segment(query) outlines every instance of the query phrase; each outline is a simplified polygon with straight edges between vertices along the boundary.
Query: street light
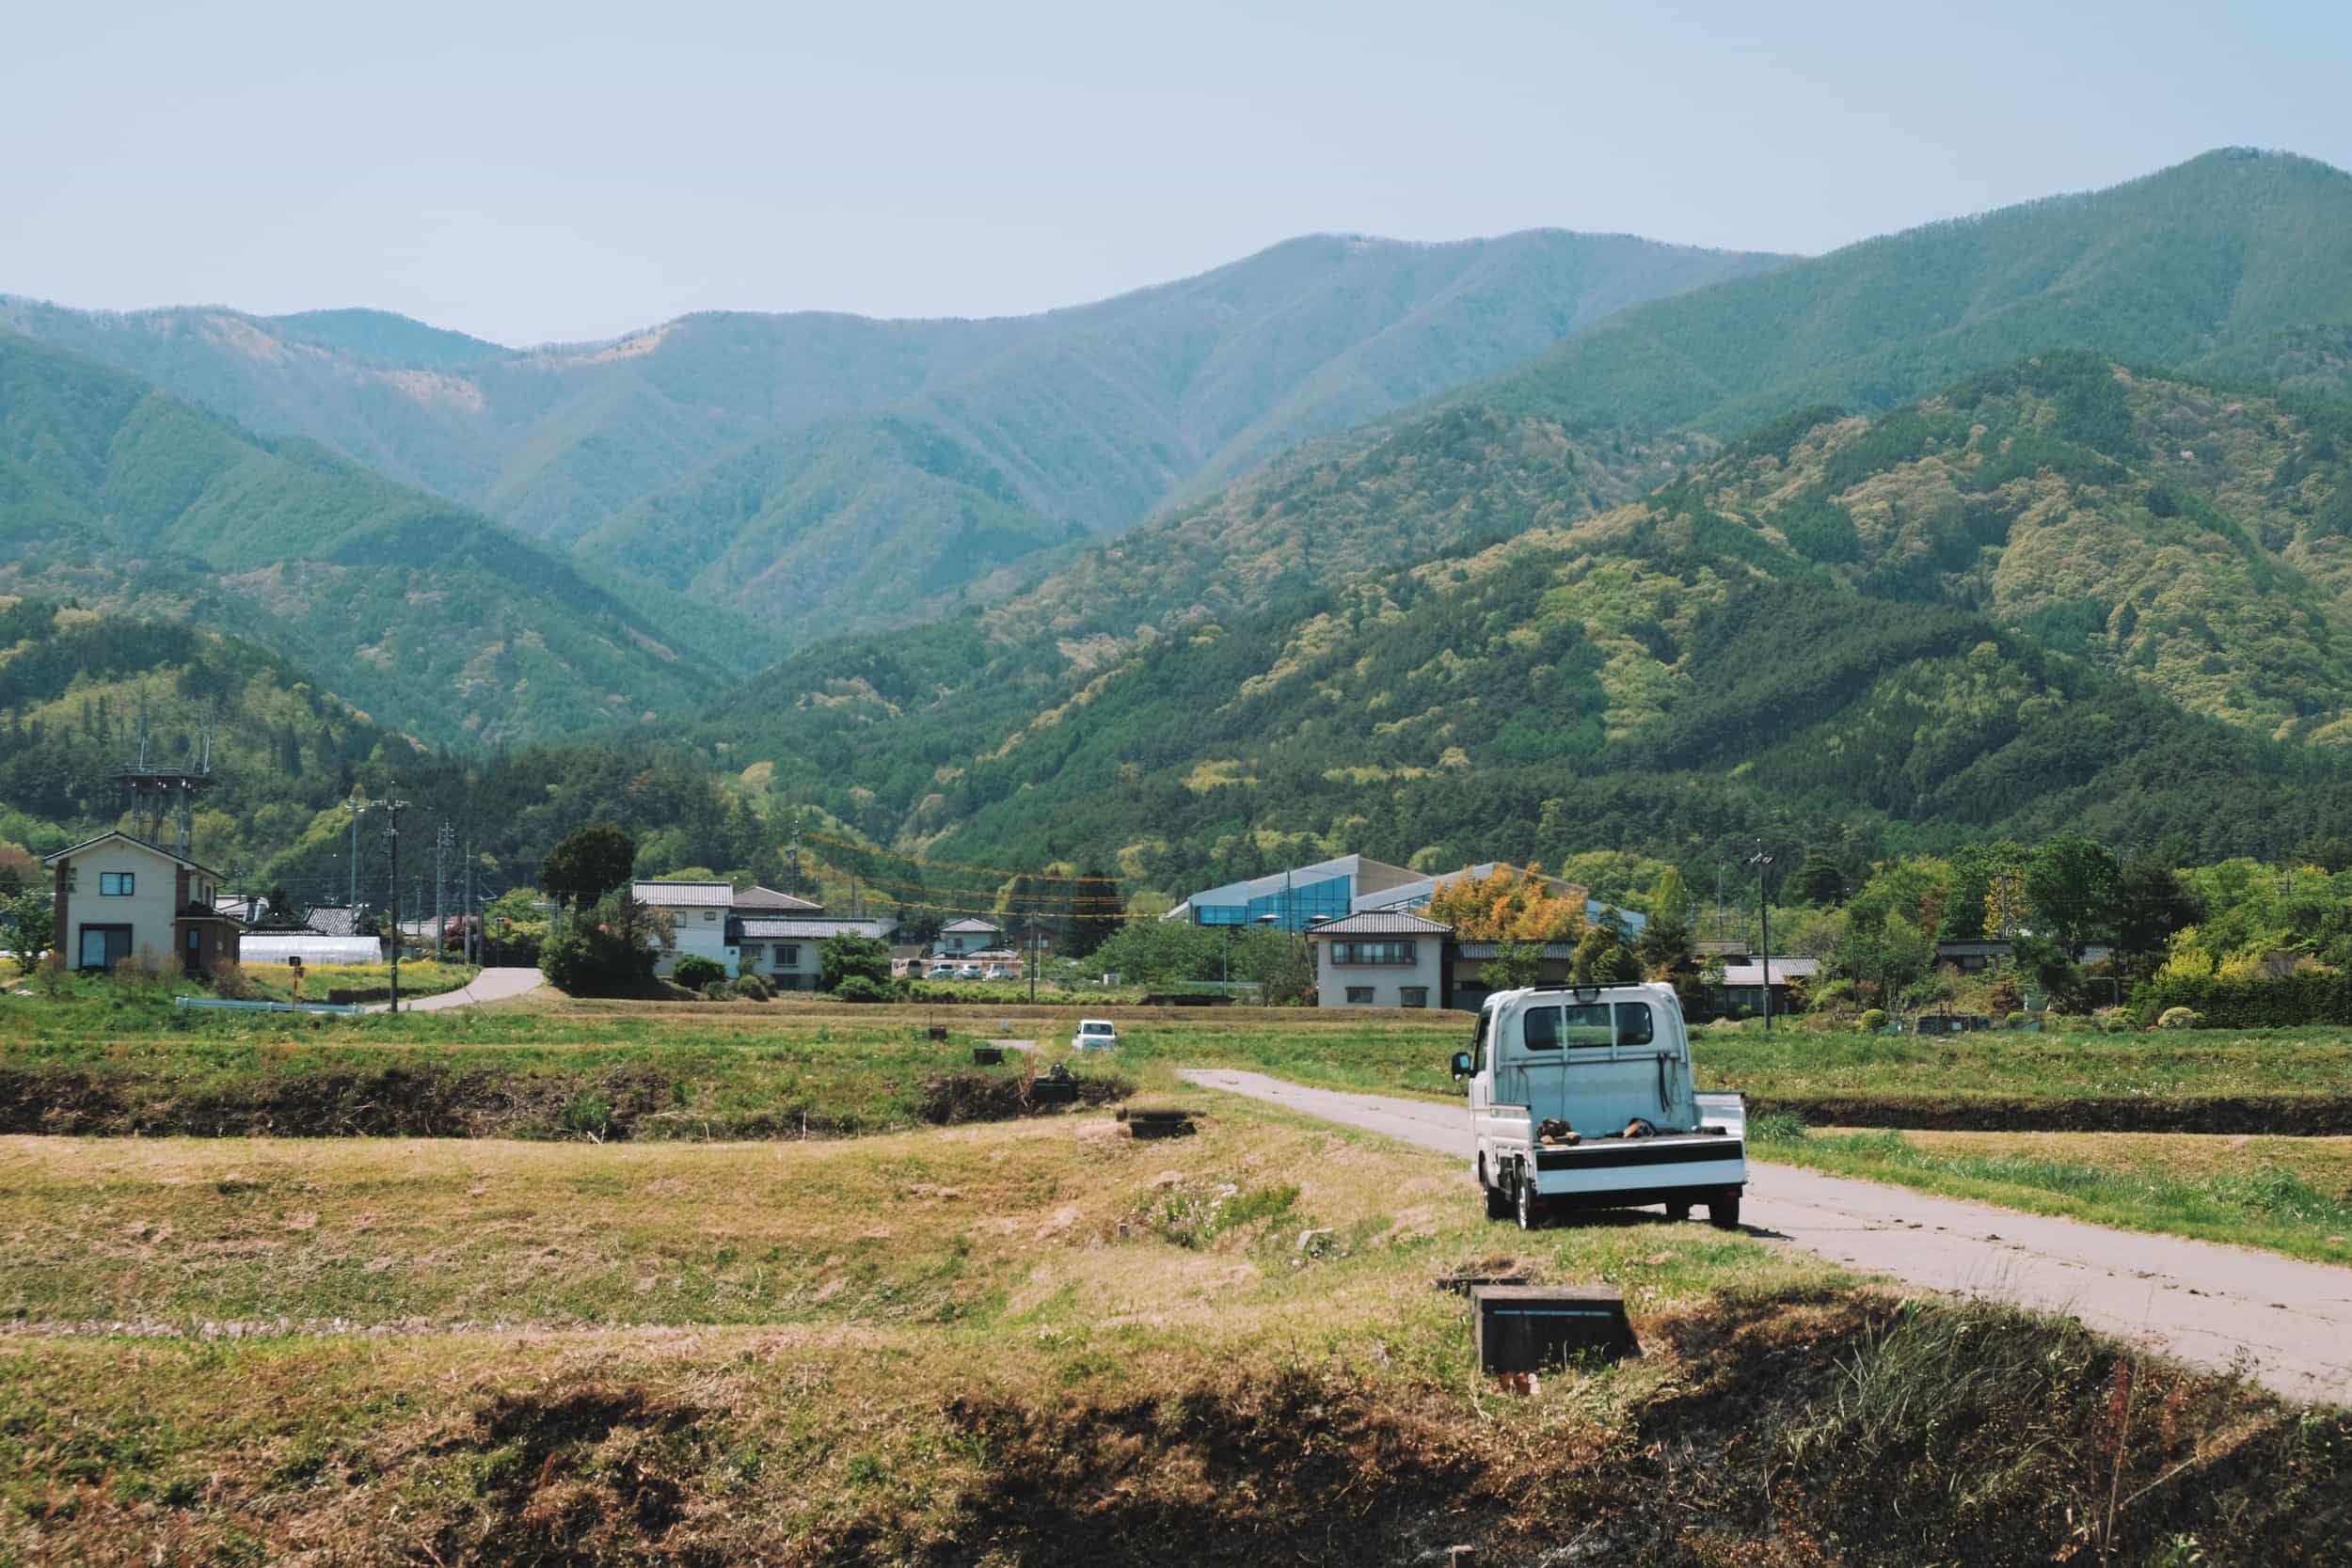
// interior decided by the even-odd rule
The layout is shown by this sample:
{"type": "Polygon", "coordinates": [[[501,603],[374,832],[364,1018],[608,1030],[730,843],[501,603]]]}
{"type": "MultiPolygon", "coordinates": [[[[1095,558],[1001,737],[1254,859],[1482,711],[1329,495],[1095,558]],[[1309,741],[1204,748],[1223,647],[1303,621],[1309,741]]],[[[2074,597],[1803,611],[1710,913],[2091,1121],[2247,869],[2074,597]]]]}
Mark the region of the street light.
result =
{"type": "Polygon", "coordinates": [[[1759,898],[1761,985],[1760,990],[1764,1032],[1771,1033],[1769,906],[1767,893],[1767,872],[1774,857],[1764,851],[1759,838],[1756,850],[1746,863],[1757,869],[1759,898]]]}

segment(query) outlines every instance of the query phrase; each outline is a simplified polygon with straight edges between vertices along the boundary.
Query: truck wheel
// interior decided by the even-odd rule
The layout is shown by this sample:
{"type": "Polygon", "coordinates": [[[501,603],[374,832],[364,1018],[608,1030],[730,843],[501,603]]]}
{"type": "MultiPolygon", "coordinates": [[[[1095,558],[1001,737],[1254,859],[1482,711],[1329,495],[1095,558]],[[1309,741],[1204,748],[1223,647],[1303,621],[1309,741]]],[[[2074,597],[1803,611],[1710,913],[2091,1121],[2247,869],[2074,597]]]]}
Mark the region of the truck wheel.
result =
{"type": "Polygon", "coordinates": [[[1489,1221],[1509,1218],[1512,1213],[1512,1204],[1509,1193],[1490,1184],[1484,1154],[1478,1158],[1477,1178],[1485,1200],[1486,1213],[1489,1221]]]}
{"type": "Polygon", "coordinates": [[[1740,1196],[1737,1192],[1708,1200],[1707,1207],[1710,1225],[1719,1229],[1730,1230],[1740,1228],[1740,1196]]]}
{"type": "Polygon", "coordinates": [[[1533,1231],[1539,1228],[1542,1221],[1541,1211],[1534,1179],[1530,1174],[1522,1172],[1516,1190],[1516,1214],[1518,1227],[1522,1231],[1533,1231]]]}
{"type": "Polygon", "coordinates": [[[1666,1216],[1671,1222],[1686,1222],[1691,1216],[1692,1206],[1689,1201],[1670,1201],[1663,1206],[1666,1216]]]}

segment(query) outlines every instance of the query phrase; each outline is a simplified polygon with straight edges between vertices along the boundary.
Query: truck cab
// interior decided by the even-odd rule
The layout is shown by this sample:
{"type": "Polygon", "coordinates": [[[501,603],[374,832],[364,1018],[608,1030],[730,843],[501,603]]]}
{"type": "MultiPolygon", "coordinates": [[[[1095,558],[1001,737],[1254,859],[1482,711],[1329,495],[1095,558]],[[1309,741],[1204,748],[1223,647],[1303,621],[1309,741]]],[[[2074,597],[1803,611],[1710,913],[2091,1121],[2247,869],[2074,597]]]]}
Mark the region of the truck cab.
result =
{"type": "Polygon", "coordinates": [[[1701,1203],[1718,1227],[1736,1227],[1745,1180],[1743,1104],[1738,1095],[1695,1093],[1688,1032],[1673,988],[1661,984],[1529,988],[1492,993],[1482,1005],[1470,1050],[1454,1056],[1454,1075],[1466,1082],[1473,1135],[1473,1170],[1493,1218],[1515,1216],[1528,1229],[1559,1212],[1661,1204],[1677,1219],[1701,1203]]]}

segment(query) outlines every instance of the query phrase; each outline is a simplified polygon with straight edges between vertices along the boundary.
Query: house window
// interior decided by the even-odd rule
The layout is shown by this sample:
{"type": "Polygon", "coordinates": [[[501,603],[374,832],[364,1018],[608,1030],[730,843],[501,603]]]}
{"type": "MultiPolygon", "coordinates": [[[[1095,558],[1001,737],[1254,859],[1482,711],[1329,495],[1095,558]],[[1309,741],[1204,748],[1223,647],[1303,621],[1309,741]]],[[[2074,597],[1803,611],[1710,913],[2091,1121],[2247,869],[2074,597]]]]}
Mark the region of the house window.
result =
{"type": "Polygon", "coordinates": [[[774,951],[774,965],[779,969],[793,969],[799,966],[799,948],[797,944],[779,944],[774,951]]]}
{"type": "Polygon", "coordinates": [[[1427,1005],[1428,990],[1424,987],[1405,987],[1400,989],[1400,1006],[1407,1008],[1425,1008],[1427,1005]]]}
{"type": "Polygon", "coordinates": [[[701,916],[706,923],[715,923],[718,918],[718,911],[714,909],[706,909],[701,916]]]}
{"type": "Polygon", "coordinates": [[[87,970],[106,970],[131,956],[132,927],[119,926],[85,926],[81,927],[78,967],[87,970]]]}
{"type": "Polygon", "coordinates": [[[102,872],[100,878],[100,894],[105,896],[130,896],[135,895],[135,874],[129,872],[102,872]]]}
{"type": "Polygon", "coordinates": [[[1373,1005],[1374,997],[1374,988],[1367,986],[1353,986],[1345,988],[1345,999],[1349,1005],[1365,1006],[1373,1005]]]}
{"type": "Polygon", "coordinates": [[[747,967],[756,965],[761,959],[764,954],[764,944],[756,943],[747,943],[740,948],[740,957],[742,964],[747,967]]]}
{"type": "Polygon", "coordinates": [[[1394,942],[1336,942],[1332,943],[1331,962],[1336,965],[1388,965],[1409,966],[1417,962],[1417,943],[1411,941],[1394,942]]]}

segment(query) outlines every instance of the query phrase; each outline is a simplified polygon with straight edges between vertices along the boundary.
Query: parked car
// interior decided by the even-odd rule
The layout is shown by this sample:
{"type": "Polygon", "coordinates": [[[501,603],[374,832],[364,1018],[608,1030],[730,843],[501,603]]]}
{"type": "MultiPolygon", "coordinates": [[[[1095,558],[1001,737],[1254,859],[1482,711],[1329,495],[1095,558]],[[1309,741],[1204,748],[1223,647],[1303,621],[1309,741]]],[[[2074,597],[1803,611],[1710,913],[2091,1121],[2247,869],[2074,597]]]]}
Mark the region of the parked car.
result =
{"type": "Polygon", "coordinates": [[[960,980],[980,980],[983,976],[982,969],[979,965],[967,963],[958,966],[955,972],[955,977],[960,980]]]}
{"type": "Polygon", "coordinates": [[[1073,1049],[1081,1051],[1103,1051],[1115,1049],[1118,1043],[1117,1030],[1113,1022],[1105,1019],[1081,1019],[1073,1041],[1073,1049]]]}

